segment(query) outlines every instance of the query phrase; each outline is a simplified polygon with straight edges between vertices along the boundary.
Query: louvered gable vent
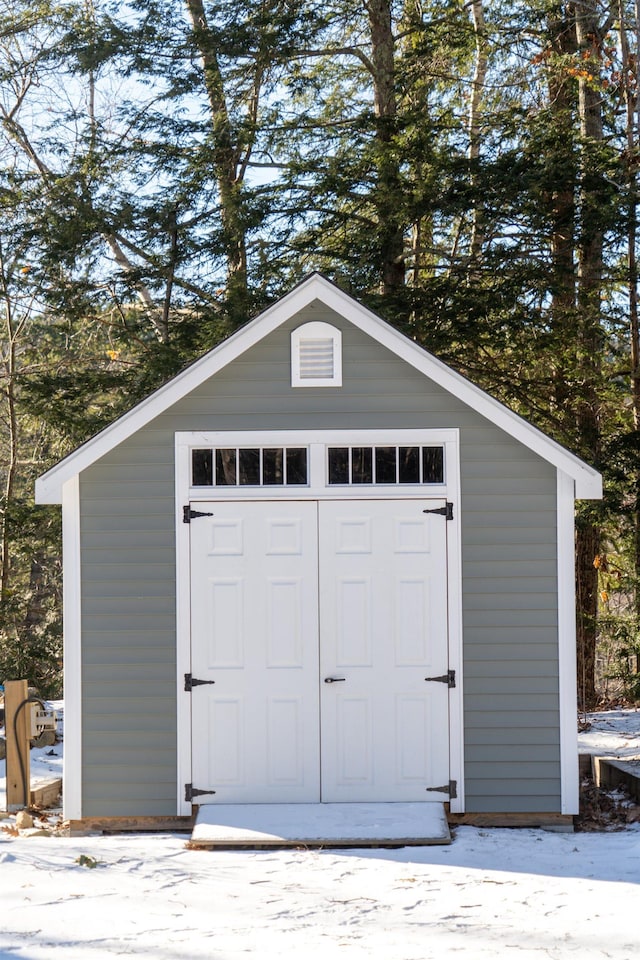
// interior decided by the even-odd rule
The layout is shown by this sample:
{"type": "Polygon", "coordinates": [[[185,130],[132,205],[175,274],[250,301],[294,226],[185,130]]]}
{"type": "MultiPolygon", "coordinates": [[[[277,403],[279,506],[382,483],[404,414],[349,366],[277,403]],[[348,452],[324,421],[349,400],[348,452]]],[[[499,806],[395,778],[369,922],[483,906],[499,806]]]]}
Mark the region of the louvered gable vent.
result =
{"type": "Polygon", "coordinates": [[[334,372],[334,358],[333,339],[302,338],[300,341],[299,352],[300,379],[316,378],[333,378],[334,372]]]}
{"type": "Polygon", "coordinates": [[[291,337],[291,378],[292,386],[342,386],[341,358],[341,333],[339,329],[323,322],[309,322],[293,331],[291,337]]]}

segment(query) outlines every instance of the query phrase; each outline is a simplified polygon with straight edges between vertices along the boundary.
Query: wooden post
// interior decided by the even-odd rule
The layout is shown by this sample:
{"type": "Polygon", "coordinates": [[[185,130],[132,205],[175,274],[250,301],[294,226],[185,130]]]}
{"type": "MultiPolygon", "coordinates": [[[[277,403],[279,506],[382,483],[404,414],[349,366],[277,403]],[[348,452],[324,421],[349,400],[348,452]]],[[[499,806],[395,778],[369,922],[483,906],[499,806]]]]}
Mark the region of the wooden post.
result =
{"type": "Polygon", "coordinates": [[[29,804],[30,794],[30,745],[29,741],[30,727],[29,705],[19,706],[28,698],[28,684],[26,680],[5,681],[5,713],[6,751],[6,797],[8,813],[26,808],[29,804]],[[15,719],[17,713],[17,723],[15,719]]]}

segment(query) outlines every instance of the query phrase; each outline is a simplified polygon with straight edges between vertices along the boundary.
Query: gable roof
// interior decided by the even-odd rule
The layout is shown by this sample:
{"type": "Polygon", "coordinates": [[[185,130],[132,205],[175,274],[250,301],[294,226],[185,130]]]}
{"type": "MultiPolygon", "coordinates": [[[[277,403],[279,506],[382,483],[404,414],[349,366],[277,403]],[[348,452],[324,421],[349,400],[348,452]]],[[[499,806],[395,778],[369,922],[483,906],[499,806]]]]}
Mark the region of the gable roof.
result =
{"type": "Polygon", "coordinates": [[[313,273],[273,305],[66,457],[36,480],[36,503],[61,503],[64,484],[151,421],[276,329],[294,315],[314,301],[320,301],[463,402],[573,479],[577,498],[596,499],[602,497],[602,478],[597,471],[474,384],[402,334],[320,274],[313,273]]]}

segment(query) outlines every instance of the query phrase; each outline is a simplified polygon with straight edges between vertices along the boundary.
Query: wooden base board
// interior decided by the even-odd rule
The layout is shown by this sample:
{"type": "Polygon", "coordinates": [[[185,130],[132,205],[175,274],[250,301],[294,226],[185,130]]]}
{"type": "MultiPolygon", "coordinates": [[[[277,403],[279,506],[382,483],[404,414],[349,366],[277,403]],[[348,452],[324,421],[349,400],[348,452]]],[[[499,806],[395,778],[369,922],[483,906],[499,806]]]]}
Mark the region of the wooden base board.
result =
{"type": "MultiPolygon", "coordinates": [[[[195,816],[132,816],[128,817],[90,817],[68,821],[69,835],[78,837],[98,833],[106,834],[148,832],[170,832],[191,833],[195,823],[195,816]]],[[[447,813],[448,824],[453,827],[466,825],[480,827],[543,828],[567,832],[572,832],[574,828],[574,816],[554,813],[467,813],[463,814],[447,813]]]]}
{"type": "Polygon", "coordinates": [[[574,819],[572,815],[565,815],[557,813],[466,813],[462,814],[448,813],[448,821],[451,826],[460,826],[464,825],[480,827],[543,828],[566,832],[573,832],[574,826],[574,819]]]}
{"type": "Polygon", "coordinates": [[[109,834],[122,833],[161,832],[180,832],[191,833],[194,825],[194,816],[131,816],[129,817],[90,817],[68,821],[69,835],[73,837],[85,836],[97,833],[109,834]]]}

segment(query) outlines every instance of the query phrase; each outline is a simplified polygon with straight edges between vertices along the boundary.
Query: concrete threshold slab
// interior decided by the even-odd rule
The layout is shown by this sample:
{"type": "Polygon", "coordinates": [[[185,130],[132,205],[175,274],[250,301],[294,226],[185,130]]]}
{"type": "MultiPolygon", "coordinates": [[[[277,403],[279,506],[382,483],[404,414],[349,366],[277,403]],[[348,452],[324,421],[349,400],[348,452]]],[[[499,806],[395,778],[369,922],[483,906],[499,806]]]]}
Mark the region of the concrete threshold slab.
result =
{"type": "Polygon", "coordinates": [[[320,847],[368,847],[449,844],[451,839],[443,804],[438,802],[399,803],[247,804],[213,804],[200,806],[189,846],[193,849],[287,847],[291,846],[320,847]]]}

